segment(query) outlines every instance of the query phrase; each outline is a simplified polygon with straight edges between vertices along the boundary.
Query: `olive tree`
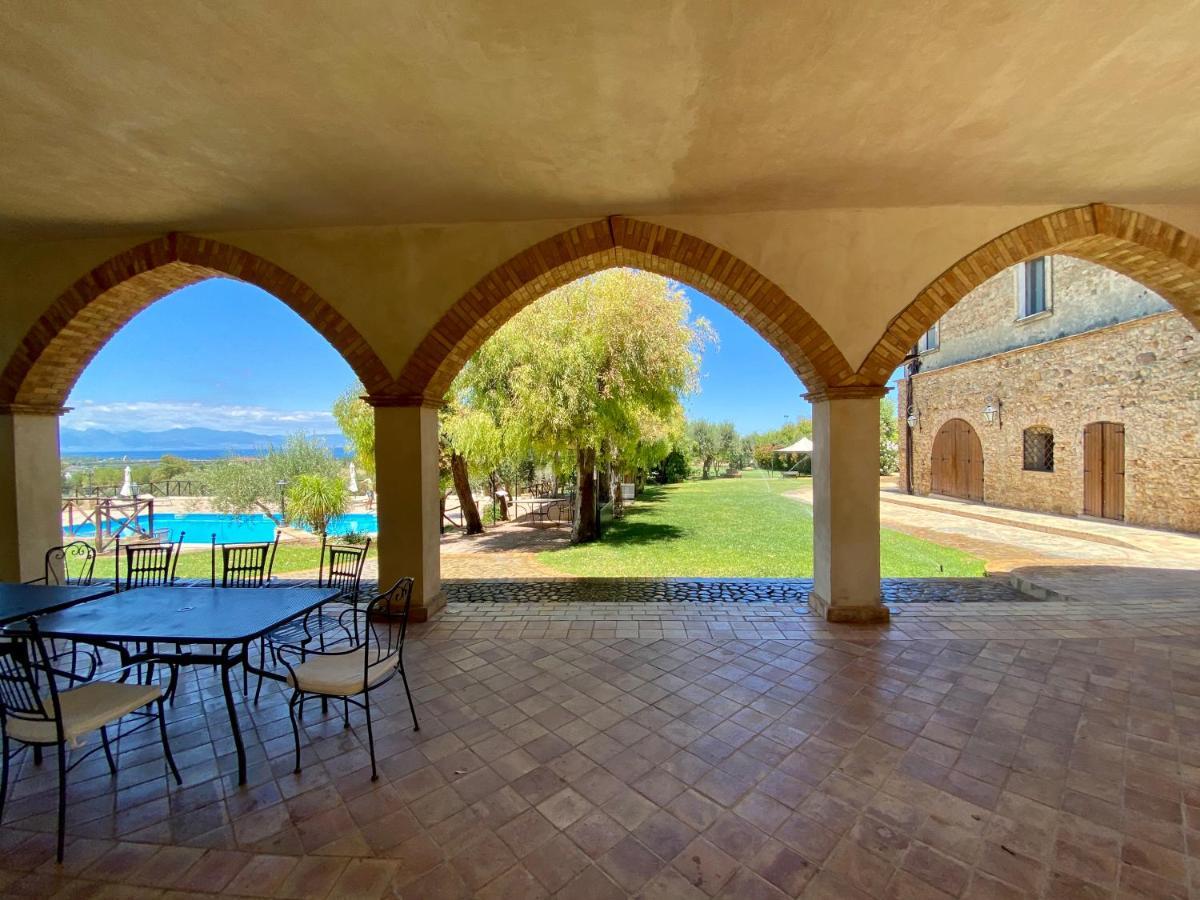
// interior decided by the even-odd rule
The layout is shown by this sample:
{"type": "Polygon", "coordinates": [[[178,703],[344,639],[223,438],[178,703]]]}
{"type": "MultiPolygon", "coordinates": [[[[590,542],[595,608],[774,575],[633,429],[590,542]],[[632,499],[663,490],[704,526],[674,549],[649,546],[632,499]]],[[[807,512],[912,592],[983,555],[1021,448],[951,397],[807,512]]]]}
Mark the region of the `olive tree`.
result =
{"type": "Polygon", "coordinates": [[[263,512],[283,526],[278,503],[281,492],[302,476],[318,476],[329,479],[341,479],[341,467],[326,444],[317,437],[299,433],[287,437],[282,446],[269,448],[256,456],[230,456],[205,468],[205,479],[212,497],[213,506],[217,511],[236,514],[263,512]]]}
{"type": "Polygon", "coordinates": [[[582,278],[552,292],[511,319],[471,359],[457,381],[458,399],[466,406],[487,412],[503,438],[505,453],[573,454],[577,473],[576,511],[573,541],[587,541],[595,538],[596,466],[626,467],[650,461],[668,445],[667,434],[681,423],[681,397],[697,389],[700,352],[715,336],[705,319],[690,320],[690,307],[683,292],[661,277],[629,269],[617,269],[582,278]]]}

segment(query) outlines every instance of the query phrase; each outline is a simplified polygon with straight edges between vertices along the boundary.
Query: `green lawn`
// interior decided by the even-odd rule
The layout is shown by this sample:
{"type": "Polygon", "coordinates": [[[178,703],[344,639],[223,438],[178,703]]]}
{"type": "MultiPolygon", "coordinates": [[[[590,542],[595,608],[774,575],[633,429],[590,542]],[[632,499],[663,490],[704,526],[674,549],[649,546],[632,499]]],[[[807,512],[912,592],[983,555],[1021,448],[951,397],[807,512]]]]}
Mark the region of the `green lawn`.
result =
{"type": "MultiPolygon", "coordinates": [[[[610,523],[601,542],[542,552],[538,561],[563,573],[583,576],[640,577],[808,577],[812,575],[812,507],[781,495],[800,486],[798,478],[767,478],[763,472],[747,472],[740,478],[690,482],[647,489],[622,520],[610,523]]],[[[983,561],[968,554],[886,529],[881,531],[881,575],[896,577],[949,576],[982,576],[983,561]]]]}
{"type": "MultiPolygon", "coordinates": [[[[274,575],[317,569],[320,557],[320,544],[281,543],[278,547],[273,570],[274,575]]],[[[210,578],[210,548],[206,546],[200,550],[189,550],[185,547],[180,556],[176,573],[178,579],[210,578]]],[[[113,556],[111,551],[97,558],[94,576],[95,580],[111,580],[114,573],[113,556]]],[[[218,555],[216,576],[220,577],[220,559],[218,555]]],[[[368,556],[375,557],[375,549],[373,545],[368,556]]]]}

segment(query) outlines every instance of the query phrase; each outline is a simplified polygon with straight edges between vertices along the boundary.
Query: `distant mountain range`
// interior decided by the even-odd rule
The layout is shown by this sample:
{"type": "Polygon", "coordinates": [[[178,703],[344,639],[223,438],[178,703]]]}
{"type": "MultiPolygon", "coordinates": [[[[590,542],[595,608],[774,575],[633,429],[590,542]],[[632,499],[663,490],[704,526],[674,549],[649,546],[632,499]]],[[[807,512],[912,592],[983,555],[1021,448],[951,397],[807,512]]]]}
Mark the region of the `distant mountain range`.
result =
{"type": "MultiPolygon", "coordinates": [[[[198,427],[184,427],[159,431],[115,431],[100,429],[62,429],[60,435],[61,450],[62,454],[81,453],[111,453],[116,454],[157,452],[177,454],[188,451],[203,451],[207,454],[218,452],[246,452],[281,444],[285,438],[244,431],[227,431],[198,427]]],[[[335,451],[342,450],[346,439],[340,434],[323,434],[315,436],[324,440],[335,451]]]]}

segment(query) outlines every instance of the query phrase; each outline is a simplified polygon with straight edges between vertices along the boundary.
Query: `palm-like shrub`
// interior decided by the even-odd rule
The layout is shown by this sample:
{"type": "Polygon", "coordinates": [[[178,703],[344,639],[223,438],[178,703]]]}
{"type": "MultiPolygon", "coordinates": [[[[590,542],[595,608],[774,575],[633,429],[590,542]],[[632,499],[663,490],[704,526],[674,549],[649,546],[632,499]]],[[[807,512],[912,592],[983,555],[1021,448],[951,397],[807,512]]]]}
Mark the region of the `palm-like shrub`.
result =
{"type": "Polygon", "coordinates": [[[291,521],[306,529],[319,534],[325,534],[331,520],[346,513],[349,496],[347,486],[340,476],[305,474],[296,476],[287,489],[288,514],[291,521]]]}

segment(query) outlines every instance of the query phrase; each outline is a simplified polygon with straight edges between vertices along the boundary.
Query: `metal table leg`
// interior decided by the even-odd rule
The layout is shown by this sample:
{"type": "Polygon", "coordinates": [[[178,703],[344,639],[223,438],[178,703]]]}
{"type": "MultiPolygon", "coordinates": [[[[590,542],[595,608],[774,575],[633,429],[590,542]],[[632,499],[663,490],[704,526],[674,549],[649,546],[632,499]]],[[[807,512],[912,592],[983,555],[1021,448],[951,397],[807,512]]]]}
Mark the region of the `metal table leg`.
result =
{"type": "Polygon", "coordinates": [[[240,645],[227,644],[222,652],[220,664],[223,689],[238,759],[238,785],[244,785],[247,780],[247,767],[245,749],[241,734],[234,696],[230,679],[230,671],[239,662],[244,662],[244,653],[240,652],[235,654],[235,650],[241,650],[240,645]]]}

